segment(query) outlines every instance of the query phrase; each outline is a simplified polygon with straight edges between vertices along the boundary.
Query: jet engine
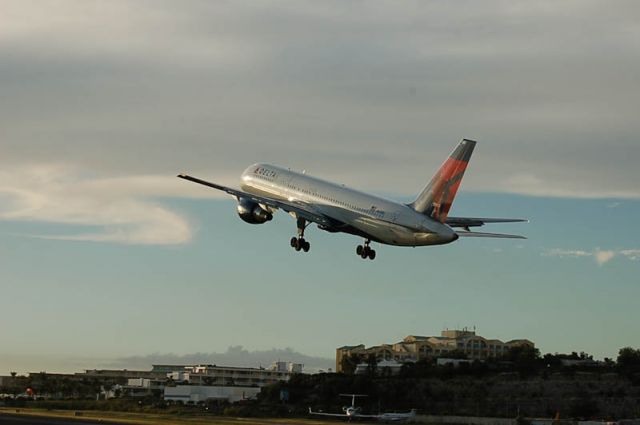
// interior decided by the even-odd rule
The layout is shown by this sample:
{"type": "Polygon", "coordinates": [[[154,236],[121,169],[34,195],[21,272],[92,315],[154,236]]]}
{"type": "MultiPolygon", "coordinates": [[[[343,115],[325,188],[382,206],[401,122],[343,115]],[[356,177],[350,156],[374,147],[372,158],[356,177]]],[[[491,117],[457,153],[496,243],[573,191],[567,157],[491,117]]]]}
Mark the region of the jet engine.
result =
{"type": "Polygon", "coordinates": [[[238,214],[241,219],[246,222],[252,224],[261,224],[266,222],[272,220],[273,215],[270,211],[263,208],[257,203],[244,198],[240,198],[238,202],[237,209],[238,214]]]}

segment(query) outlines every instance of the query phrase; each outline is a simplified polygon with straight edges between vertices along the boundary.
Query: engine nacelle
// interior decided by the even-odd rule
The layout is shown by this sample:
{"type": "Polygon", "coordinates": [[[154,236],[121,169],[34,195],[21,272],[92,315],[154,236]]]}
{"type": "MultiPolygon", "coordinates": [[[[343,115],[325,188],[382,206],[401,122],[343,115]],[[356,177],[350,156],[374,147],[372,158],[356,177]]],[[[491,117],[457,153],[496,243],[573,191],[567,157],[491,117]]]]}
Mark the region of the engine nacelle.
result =
{"type": "Polygon", "coordinates": [[[269,211],[262,208],[259,204],[249,200],[241,198],[238,203],[237,207],[237,211],[240,218],[244,221],[251,224],[261,224],[266,222],[272,220],[273,214],[269,211]]]}

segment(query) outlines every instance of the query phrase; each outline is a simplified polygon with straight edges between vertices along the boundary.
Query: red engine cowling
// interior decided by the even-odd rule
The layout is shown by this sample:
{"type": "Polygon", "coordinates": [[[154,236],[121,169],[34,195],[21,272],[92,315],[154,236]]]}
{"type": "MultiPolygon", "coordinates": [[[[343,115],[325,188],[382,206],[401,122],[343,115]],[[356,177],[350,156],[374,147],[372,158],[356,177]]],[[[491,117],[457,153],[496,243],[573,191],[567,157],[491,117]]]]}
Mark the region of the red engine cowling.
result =
{"type": "Polygon", "coordinates": [[[237,211],[240,218],[244,221],[251,224],[261,224],[266,222],[272,220],[273,214],[269,211],[261,207],[258,203],[242,198],[238,201],[237,211]]]}

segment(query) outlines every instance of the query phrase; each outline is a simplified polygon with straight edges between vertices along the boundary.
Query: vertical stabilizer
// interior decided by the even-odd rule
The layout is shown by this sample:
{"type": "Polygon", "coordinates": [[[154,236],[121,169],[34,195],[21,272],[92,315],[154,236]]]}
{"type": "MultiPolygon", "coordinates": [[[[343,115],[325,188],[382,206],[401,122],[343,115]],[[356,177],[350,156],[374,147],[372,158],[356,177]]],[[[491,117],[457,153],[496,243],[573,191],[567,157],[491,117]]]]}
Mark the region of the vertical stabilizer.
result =
{"type": "Polygon", "coordinates": [[[441,222],[445,222],[457,191],[475,146],[476,142],[472,140],[463,139],[442,165],[426,187],[420,194],[415,201],[408,205],[413,209],[441,222]]]}

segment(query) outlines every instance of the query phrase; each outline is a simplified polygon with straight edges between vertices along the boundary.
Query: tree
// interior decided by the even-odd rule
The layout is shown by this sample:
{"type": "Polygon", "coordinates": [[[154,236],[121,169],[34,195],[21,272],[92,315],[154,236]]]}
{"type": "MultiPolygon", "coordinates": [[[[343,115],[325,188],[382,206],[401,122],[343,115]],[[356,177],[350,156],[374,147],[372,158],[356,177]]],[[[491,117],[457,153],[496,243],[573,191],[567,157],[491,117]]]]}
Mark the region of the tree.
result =
{"type": "Polygon", "coordinates": [[[537,361],[540,357],[540,353],[538,349],[531,346],[525,345],[511,347],[505,355],[505,359],[516,363],[528,361],[537,361]]]}
{"type": "Polygon", "coordinates": [[[367,372],[369,376],[375,376],[377,371],[378,360],[374,354],[370,354],[367,359],[367,372]]]}
{"type": "Polygon", "coordinates": [[[583,351],[581,351],[579,356],[580,360],[593,360],[593,356],[583,351]]]}
{"type": "Polygon", "coordinates": [[[511,347],[509,351],[505,355],[505,359],[513,362],[516,370],[520,373],[521,376],[529,376],[536,373],[540,365],[540,354],[538,349],[527,345],[520,346],[511,347]]]}
{"type": "Polygon", "coordinates": [[[349,375],[354,374],[356,368],[358,364],[362,362],[362,356],[359,354],[351,354],[342,357],[341,362],[341,368],[343,373],[349,375]]]}
{"type": "Polygon", "coordinates": [[[624,348],[620,349],[617,359],[617,365],[620,371],[624,374],[629,375],[640,372],[640,350],[629,347],[624,348]]]}
{"type": "Polygon", "coordinates": [[[427,378],[433,375],[434,371],[434,359],[429,358],[425,358],[418,361],[414,363],[412,362],[404,362],[399,373],[402,378],[427,378]]]}

